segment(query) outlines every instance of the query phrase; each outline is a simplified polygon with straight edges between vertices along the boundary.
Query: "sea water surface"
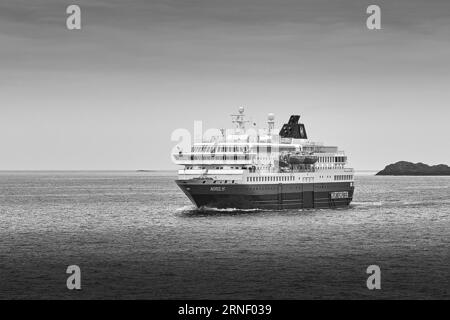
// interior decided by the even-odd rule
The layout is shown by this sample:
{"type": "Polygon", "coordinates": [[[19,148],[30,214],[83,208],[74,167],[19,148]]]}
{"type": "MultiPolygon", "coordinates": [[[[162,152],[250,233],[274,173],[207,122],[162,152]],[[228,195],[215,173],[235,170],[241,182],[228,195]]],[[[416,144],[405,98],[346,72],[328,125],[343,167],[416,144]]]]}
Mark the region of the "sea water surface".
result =
{"type": "Polygon", "coordinates": [[[0,299],[90,299],[346,299],[407,299],[450,298],[450,177],[398,177],[356,176],[354,201],[348,209],[320,210],[250,211],[228,210],[195,210],[174,182],[175,174],[171,172],[0,172],[0,299]],[[81,267],[81,290],[68,290],[66,269],[70,264],[81,267]],[[378,265],[381,269],[381,290],[367,290],[368,265],[378,265]]]}

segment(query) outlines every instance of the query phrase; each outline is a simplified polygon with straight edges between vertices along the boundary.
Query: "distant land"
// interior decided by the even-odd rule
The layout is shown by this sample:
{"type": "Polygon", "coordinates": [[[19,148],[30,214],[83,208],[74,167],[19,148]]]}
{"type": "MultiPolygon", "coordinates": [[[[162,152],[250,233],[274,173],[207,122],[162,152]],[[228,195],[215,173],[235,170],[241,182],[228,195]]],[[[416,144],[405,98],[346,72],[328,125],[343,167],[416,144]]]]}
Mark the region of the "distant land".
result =
{"type": "Polygon", "coordinates": [[[382,170],[375,175],[394,176],[404,176],[408,175],[413,176],[429,176],[450,175],[450,167],[446,165],[442,164],[431,166],[421,163],[413,163],[405,161],[400,161],[393,164],[388,165],[382,170]]]}

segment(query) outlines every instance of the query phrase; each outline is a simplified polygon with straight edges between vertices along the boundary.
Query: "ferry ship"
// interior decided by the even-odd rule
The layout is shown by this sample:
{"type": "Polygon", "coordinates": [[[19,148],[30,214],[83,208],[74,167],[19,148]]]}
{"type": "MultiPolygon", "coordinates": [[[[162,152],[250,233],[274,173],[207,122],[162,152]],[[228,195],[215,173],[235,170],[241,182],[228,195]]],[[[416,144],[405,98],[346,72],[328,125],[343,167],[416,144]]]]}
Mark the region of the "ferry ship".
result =
{"type": "Polygon", "coordinates": [[[184,167],[178,171],[177,184],[195,206],[199,208],[272,209],[276,210],[293,209],[333,208],[350,206],[354,191],[354,170],[346,167],[347,159],[346,154],[335,146],[328,146],[310,141],[307,136],[305,125],[299,122],[300,115],[292,115],[279,131],[275,127],[275,118],[273,114],[268,115],[266,128],[256,130],[254,127],[248,128],[248,121],[241,106],[236,114],[231,115],[235,128],[227,131],[221,129],[219,134],[206,141],[195,142],[188,151],[180,149],[172,155],[175,163],[184,167]]]}

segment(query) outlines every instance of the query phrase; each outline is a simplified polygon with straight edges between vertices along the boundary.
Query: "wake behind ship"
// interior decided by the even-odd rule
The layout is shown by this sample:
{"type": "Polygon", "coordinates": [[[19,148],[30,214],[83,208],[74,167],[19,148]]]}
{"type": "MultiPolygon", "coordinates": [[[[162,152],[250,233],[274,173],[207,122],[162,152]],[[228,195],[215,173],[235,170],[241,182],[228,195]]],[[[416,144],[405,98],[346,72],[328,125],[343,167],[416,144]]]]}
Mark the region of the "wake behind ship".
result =
{"type": "Polygon", "coordinates": [[[245,118],[244,108],[240,108],[238,114],[232,115],[232,121],[236,127],[232,130],[221,130],[221,134],[213,137],[209,141],[195,143],[187,153],[181,150],[173,155],[174,162],[185,167],[178,172],[177,184],[196,207],[251,209],[299,209],[344,207],[349,205],[352,200],[354,189],[354,178],[353,169],[346,168],[347,156],[335,146],[325,146],[308,140],[304,124],[299,123],[300,116],[294,114],[279,132],[275,128],[274,114],[269,114],[266,129],[257,130],[253,128],[247,129],[248,122],[245,118]]]}

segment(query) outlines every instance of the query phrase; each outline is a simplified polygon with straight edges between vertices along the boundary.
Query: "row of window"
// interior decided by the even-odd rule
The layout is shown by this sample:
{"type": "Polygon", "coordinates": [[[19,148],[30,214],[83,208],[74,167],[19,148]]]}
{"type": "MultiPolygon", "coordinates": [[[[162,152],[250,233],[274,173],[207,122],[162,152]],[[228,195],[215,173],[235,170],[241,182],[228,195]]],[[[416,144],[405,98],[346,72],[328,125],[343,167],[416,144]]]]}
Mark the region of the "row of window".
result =
{"type": "Polygon", "coordinates": [[[217,160],[235,160],[235,161],[239,160],[243,160],[247,161],[250,159],[248,154],[244,155],[218,155],[212,154],[210,155],[192,155],[188,158],[184,156],[180,156],[176,159],[190,159],[191,161],[198,160],[204,160],[208,161],[217,160]]]}
{"type": "Polygon", "coordinates": [[[333,165],[328,165],[321,167],[323,166],[315,166],[316,170],[326,170],[335,169],[344,168],[344,165],[335,164],[333,165]]]}
{"type": "MultiPolygon", "coordinates": [[[[224,184],[228,183],[228,180],[215,180],[214,179],[213,184],[220,183],[218,184],[222,183],[226,183],[224,184]]],[[[231,180],[230,183],[234,184],[235,182],[235,180],[231,180]]],[[[205,182],[207,181],[203,181],[203,184],[207,183],[205,182]]]]}
{"type": "MultiPolygon", "coordinates": [[[[194,170],[192,169],[201,170],[205,170],[206,168],[205,166],[201,167],[187,166],[184,168],[187,170],[194,170]]],[[[245,170],[248,168],[246,167],[241,167],[237,166],[235,167],[231,166],[233,167],[226,167],[226,169],[240,169],[245,170]]],[[[209,170],[222,170],[225,168],[223,167],[208,167],[209,170]]]]}
{"type": "MultiPolygon", "coordinates": [[[[192,147],[191,151],[197,153],[202,152],[206,153],[207,152],[215,153],[214,152],[220,153],[239,152],[244,153],[250,150],[249,146],[226,146],[218,145],[220,146],[210,145],[205,145],[203,146],[198,146],[192,147]]],[[[251,147],[251,151],[259,153],[261,152],[264,153],[271,153],[273,147],[269,145],[265,146],[261,146],[257,145],[251,147]]],[[[296,146],[278,146],[278,152],[283,152],[287,151],[291,152],[296,150],[296,146]]]]}
{"type": "MultiPolygon", "coordinates": [[[[258,177],[247,177],[247,182],[277,182],[290,181],[294,181],[296,177],[292,176],[262,176],[258,177]]],[[[352,180],[354,176],[350,175],[335,175],[334,178],[335,181],[341,181],[352,180]]],[[[312,182],[314,181],[314,177],[303,177],[301,178],[303,182],[312,182]]],[[[320,176],[320,178],[324,178],[324,176],[320,176]]],[[[227,183],[226,179],[224,183],[227,183]]]]}
{"type": "Polygon", "coordinates": [[[204,145],[206,146],[197,146],[192,148],[192,152],[212,152],[210,153],[219,152],[217,153],[222,152],[222,153],[229,152],[239,152],[243,153],[244,152],[248,152],[248,147],[246,146],[208,146],[204,145]]]}
{"type": "MultiPolygon", "coordinates": [[[[261,177],[247,177],[247,182],[273,182],[290,181],[294,181],[296,177],[292,176],[265,176],[261,177]]],[[[312,182],[314,181],[314,177],[304,177],[300,178],[299,176],[299,181],[300,179],[304,182],[312,182]]]]}
{"type": "Polygon", "coordinates": [[[334,178],[335,181],[339,181],[352,180],[353,178],[353,176],[351,175],[335,175],[334,178]]]}
{"type": "Polygon", "coordinates": [[[346,158],[348,157],[342,156],[339,156],[335,157],[318,157],[318,162],[321,163],[331,163],[333,162],[338,163],[342,163],[346,162],[346,158]]]}
{"type": "MultiPolygon", "coordinates": [[[[181,154],[177,156],[177,160],[181,160],[202,161],[226,160],[243,161],[247,161],[251,159],[262,160],[267,160],[271,157],[256,156],[256,157],[252,156],[252,157],[248,154],[218,154],[212,153],[210,154],[199,154],[183,155],[181,154]]],[[[331,164],[334,166],[342,167],[346,161],[346,157],[319,157],[317,163],[324,164],[331,164]]],[[[319,165],[318,168],[322,168],[319,165]]]]}
{"type": "MultiPolygon", "coordinates": [[[[247,177],[247,182],[254,181],[294,181],[294,177],[293,176],[289,176],[287,177],[247,177]],[[261,180],[261,178],[286,178],[283,180],[261,180]]],[[[213,184],[227,184],[229,183],[234,184],[236,180],[215,180],[214,179],[213,184]]],[[[351,176],[335,176],[335,181],[342,180],[351,180],[353,176],[349,175],[351,176]],[[349,177],[346,179],[344,178],[349,177]]],[[[312,177],[303,177],[302,180],[304,182],[314,182],[314,178],[312,177]]],[[[264,187],[256,187],[256,189],[270,189],[275,187],[266,186],[264,187]]],[[[316,184],[316,188],[326,188],[326,185],[316,184]]],[[[302,187],[300,186],[296,186],[295,189],[299,189],[302,187]]],[[[204,184],[208,181],[204,180],[201,182],[204,184]]],[[[351,184],[353,187],[353,182],[351,184]]]]}
{"type": "Polygon", "coordinates": [[[259,177],[247,177],[247,182],[267,182],[290,181],[294,181],[295,177],[293,176],[263,176],[259,177]]]}

